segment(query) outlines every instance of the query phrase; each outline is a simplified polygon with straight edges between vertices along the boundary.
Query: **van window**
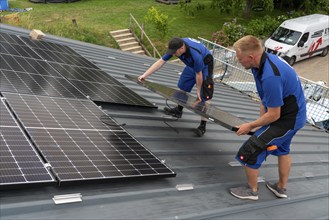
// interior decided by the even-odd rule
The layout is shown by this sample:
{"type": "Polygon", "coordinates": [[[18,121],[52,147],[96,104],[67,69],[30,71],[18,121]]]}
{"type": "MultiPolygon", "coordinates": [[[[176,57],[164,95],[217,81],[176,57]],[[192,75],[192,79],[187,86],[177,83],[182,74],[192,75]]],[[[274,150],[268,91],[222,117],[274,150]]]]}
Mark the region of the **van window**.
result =
{"type": "Polygon", "coordinates": [[[317,31],[312,34],[311,37],[312,38],[316,38],[322,36],[323,31],[324,32],[323,28],[322,30],[317,31]]]}
{"type": "Polygon", "coordinates": [[[309,32],[306,33],[305,32],[301,38],[300,42],[303,41],[304,43],[307,42],[307,41],[309,37],[309,32]]]}
{"type": "Polygon", "coordinates": [[[328,35],[329,33],[329,28],[326,28],[325,31],[324,35],[328,35]]]}
{"type": "Polygon", "coordinates": [[[278,27],[275,32],[272,34],[271,39],[280,42],[285,43],[289,45],[295,45],[300,37],[301,36],[301,32],[295,31],[281,27],[278,27]]]}

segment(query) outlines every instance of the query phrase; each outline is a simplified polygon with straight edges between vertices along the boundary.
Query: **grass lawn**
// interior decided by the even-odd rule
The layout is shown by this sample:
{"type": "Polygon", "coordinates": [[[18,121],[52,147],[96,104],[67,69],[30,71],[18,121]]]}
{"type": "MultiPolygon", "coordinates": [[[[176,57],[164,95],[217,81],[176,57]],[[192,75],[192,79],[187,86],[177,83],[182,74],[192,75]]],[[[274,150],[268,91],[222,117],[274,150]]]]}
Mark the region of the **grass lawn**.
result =
{"type": "MultiPolygon", "coordinates": [[[[129,14],[131,13],[137,20],[140,24],[144,23],[144,17],[151,6],[156,7],[160,12],[169,16],[169,27],[168,34],[163,38],[151,24],[145,24],[145,30],[160,52],[164,51],[168,40],[173,36],[184,37],[201,37],[211,40],[212,33],[220,30],[224,22],[229,21],[236,17],[240,23],[247,23],[248,21],[242,18],[240,13],[236,15],[232,14],[220,14],[217,9],[210,9],[211,0],[192,0],[192,4],[202,3],[206,6],[204,10],[198,12],[193,16],[189,15],[177,5],[168,5],[156,2],[155,0],[82,0],[72,3],[51,3],[47,4],[41,3],[33,3],[28,0],[9,0],[9,7],[22,9],[32,7],[31,11],[18,13],[19,21],[15,22],[7,19],[3,22],[29,29],[39,29],[46,33],[65,37],[111,47],[116,47],[116,45],[109,35],[109,31],[128,28],[129,26],[129,14]],[[78,26],[73,25],[72,19],[76,19],[78,26]]],[[[259,18],[264,16],[265,12],[254,12],[251,18],[259,18]]],[[[9,12],[5,12],[2,14],[9,14],[9,12]]],[[[276,11],[275,15],[279,14],[276,11]]]]}

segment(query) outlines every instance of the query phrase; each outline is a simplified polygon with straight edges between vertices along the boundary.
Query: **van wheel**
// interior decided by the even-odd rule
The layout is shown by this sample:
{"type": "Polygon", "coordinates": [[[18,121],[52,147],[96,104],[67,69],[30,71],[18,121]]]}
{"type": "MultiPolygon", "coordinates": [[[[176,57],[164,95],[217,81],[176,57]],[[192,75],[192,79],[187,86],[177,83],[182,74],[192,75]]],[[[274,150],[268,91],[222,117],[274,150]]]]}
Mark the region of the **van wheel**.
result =
{"type": "Polygon", "coordinates": [[[322,57],[326,56],[328,53],[328,47],[325,47],[320,55],[322,57]]]}
{"type": "Polygon", "coordinates": [[[288,61],[289,65],[292,66],[295,64],[296,58],[294,55],[293,57],[291,57],[288,61]]]}

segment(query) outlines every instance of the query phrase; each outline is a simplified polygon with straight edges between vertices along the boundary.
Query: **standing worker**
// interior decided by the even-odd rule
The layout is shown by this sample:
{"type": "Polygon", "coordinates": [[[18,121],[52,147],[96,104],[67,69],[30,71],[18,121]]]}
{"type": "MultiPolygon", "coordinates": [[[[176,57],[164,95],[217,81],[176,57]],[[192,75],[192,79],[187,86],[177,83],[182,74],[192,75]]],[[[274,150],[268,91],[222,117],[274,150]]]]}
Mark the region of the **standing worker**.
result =
{"type": "Polygon", "coordinates": [[[233,46],[238,60],[245,69],[251,69],[253,75],[255,80],[257,89],[260,99],[260,117],[254,121],[238,126],[237,135],[243,135],[254,129],[260,128],[242,145],[235,158],[244,165],[248,185],[230,189],[231,194],[237,198],[244,199],[258,200],[258,186],[257,182],[259,171],[258,169],[266,158],[269,153],[278,157],[279,180],[275,183],[266,182],[266,187],[279,198],[287,198],[287,193],[286,189],[291,165],[290,154],[290,147],[291,141],[296,132],[304,126],[306,122],[306,107],[305,98],[299,78],[294,69],[282,59],[275,55],[264,52],[260,41],[256,38],[250,35],[242,38],[235,42],[233,46]],[[274,150],[266,149],[272,145],[276,145],[278,149],[274,150]]]}
{"type": "MultiPolygon", "coordinates": [[[[175,37],[170,40],[168,44],[168,48],[165,54],[148,69],[145,73],[138,77],[139,80],[143,80],[153,73],[158,70],[174,55],[180,59],[186,66],[183,71],[179,79],[178,84],[179,89],[186,92],[190,92],[196,83],[197,89],[197,101],[206,101],[212,98],[213,88],[213,82],[212,78],[213,72],[213,57],[208,49],[202,44],[198,41],[194,39],[190,38],[179,38],[175,37]],[[211,90],[209,95],[209,90],[204,83],[210,83],[211,90]]],[[[183,106],[178,105],[177,107],[173,108],[165,107],[164,110],[166,114],[171,115],[178,118],[181,118],[183,111],[183,106]]],[[[194,131],[199,137],[203,136],[206,131],[206,125],[207,119],[202,117],[200,124],[194,131]]]]}

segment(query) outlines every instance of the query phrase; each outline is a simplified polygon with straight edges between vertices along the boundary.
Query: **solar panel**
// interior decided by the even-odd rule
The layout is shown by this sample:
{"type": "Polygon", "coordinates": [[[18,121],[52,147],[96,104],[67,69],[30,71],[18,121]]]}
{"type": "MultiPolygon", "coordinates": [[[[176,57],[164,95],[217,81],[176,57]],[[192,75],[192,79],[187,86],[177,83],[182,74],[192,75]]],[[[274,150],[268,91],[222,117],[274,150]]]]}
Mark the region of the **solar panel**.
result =
{"type": "Polygon", "coordinates": [[[24,37],[19,37],[45,60],[53,66],[65,77],[94,101],[101,102],[105,102],[121,104],[156,108],[156,106],[134,92],[99,68],[91,62],[74,51],[74,50],[67,46],[45,41],[35,40],[24,37]]]}
{"type": "Polygon", "coordinates": [[[98,69],[98,67],[77,53],[72,49],[67,46],[49,42],[29,39],[30,38],[21,37],[23,41],[27,43],[30,46],[44,59],[48,61],[56,62],[61,63],[72,65],[85,67],[98,69]]]}
{"type": "Polygon", "coordinates": [[[99,69],[94,69],[75,66],[56,63],[50,62],[51,65],[57,70],[66,78],[69,80],[76,80],[88,82],[92,82],[99,83],[115,85],[120,86],[124,86],[124,85],[110,75],[99,69]]]}
{"type": "Polygon", "coordinates": [[[0,105],[0,178],[0,184],[1,188],[7,186],[27,184],[52,183],[56,182],[47,169],[46,169],[42,160],[38,155],[29,141],[12,116],[4,102],[1,98],[0,105]]]}
{"type": "Polygon", "coordinates": [[[39,60],[10,55],[8,54],[0,54],[0,60],[1,64],[0,69],[6,70],[10,70],[18,72],[22,72],[35,74],[51,76],[56,77],[62,77],[51,65],[46,62],[42,60],[39,60]]]}
{"type": "Polygon", "coordinates": [[[50,42],[46,41],[37,40],[33,40],[29,38],[25,37],[20,37],[20,39],[29,45],[33,48],[38,49],[50,51],[54,51],[56,52],[63,53],[76,56],[80,56],[79,54],[74,51],[74,50],[67,46],[50,42]]]}
{"type": "MultiPolygon", "coordinates": [[[[196,101],[197,99],[191,95],[183,91],[171,88],[157,83],[151,82],[147,80],[139,81],[137,77],[133,77],[128,75],[124,75],[129,79],[139,84],[164,97],[165,98],[185,107],[190,110],[202,116],[207,118],[212,121],[228,129],[233,131],[237,131],[237,126],[246,123],[239,118],[212,105],[208,103],[204,102],[196,101]]],[[[250,136],[254,132],[249,132],[250,136]]]]}
{"type": "Polygon", "coordinates": [[[45,61],[9,55],[7,54],[0,54],[0,60],[1,64],[0,71],[0,90],[7,92],[13,92],[27,94],[42,95],[51,96],[72,98],[87,99],[87,97],[76,88],[68,81],[64,78],[50,65],[45,61]]]}
{"type": "Polygon", "coordinates": [[[50,166],[60,182],[83,180],[90,180],[111,179],[127,177],[158,176],[174,176],[175,174],[155,156],[124,130],[114,121],[103,113],[95,104],[87,100],[67,99],[15,94],[11,93],[3,93],[15,113],[50,166]]]}
{"type": "Polygon", "coordinates": [[[85,95],[83,94],[73,86],[66,79],[55,77],[46,76],[35,74],[30,74],[23,72],[18,72],[6,70],[0,70],[0,90],[4,92],[13,92],[17,93],[39,95],[55,97],[72,98],[87,99],[85,95]]]}
{"type": "Polygon", "coordinates": [[[28,57],[36,59],[40,59],[42,58],[38,55],[31,49],[27,46],[11,44],[5,42],[1,42],[0,47],[1,54],[2,53],[7,54],[16,55],[24,57],[28,57]]]}
{"type": "Polygon", "coordinates": [[[3,43],[3,42],[11,44],[26,45],[18,36],[11,34],[4,33],[0,32],[0,42],[3,43]]]}
{"type": "Polygon", "coordinates": [[[93,69],[50,62],[50,64],[54,67],[73,84],[81,91],[89,96],[91,100],[101,102],[107,102],[121,104],[141,106],[156,108],[156,106],[137,94],[133,91],[126,87],[120,82],[103,71],[99,69],[93,69]]]}

